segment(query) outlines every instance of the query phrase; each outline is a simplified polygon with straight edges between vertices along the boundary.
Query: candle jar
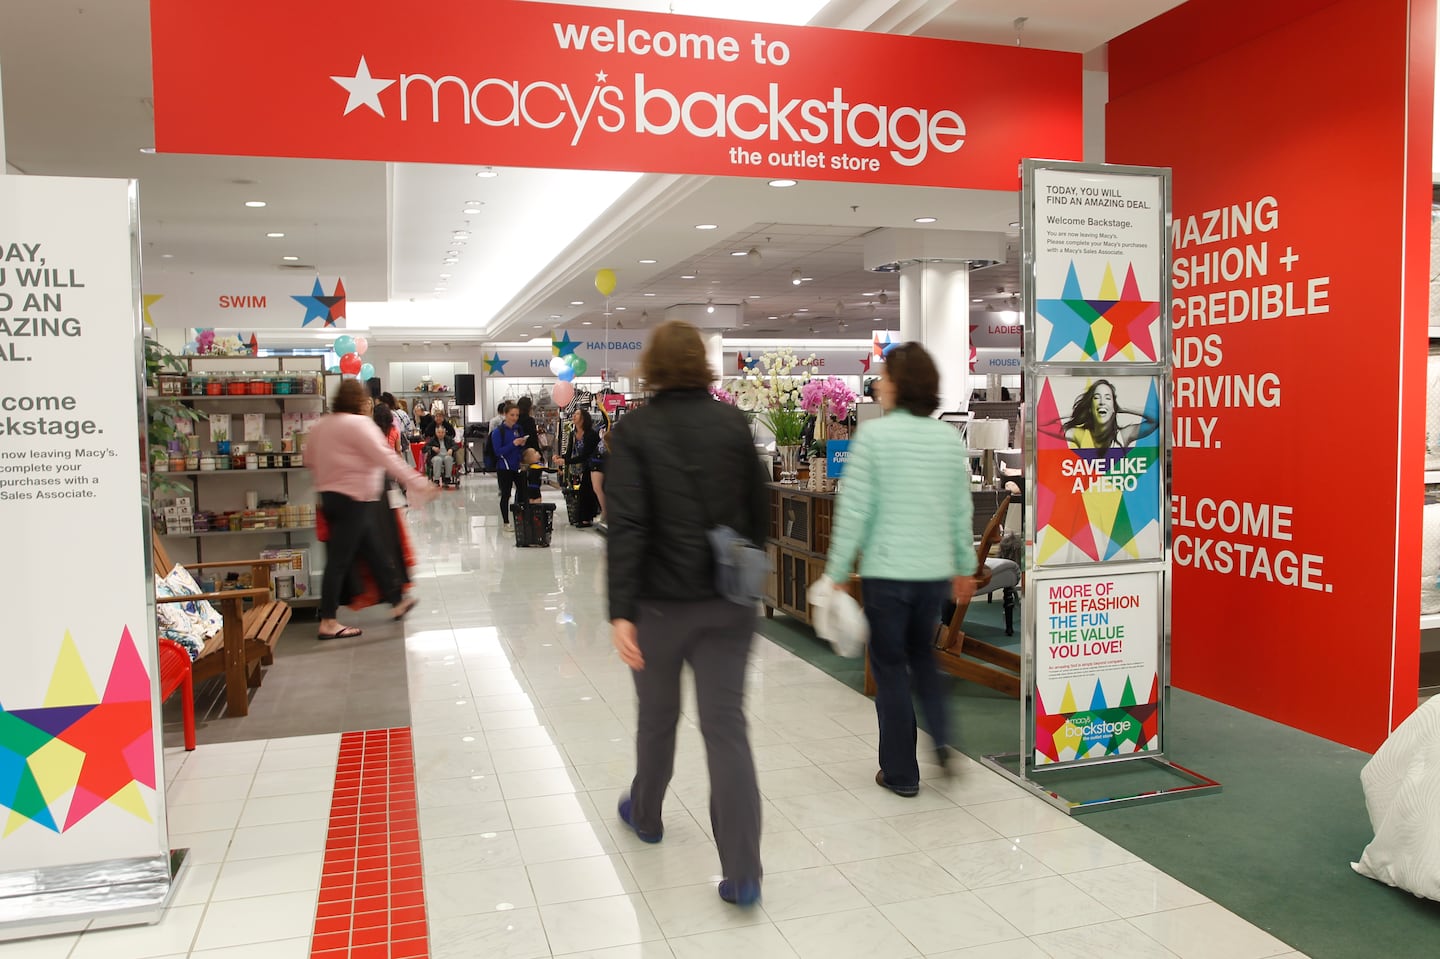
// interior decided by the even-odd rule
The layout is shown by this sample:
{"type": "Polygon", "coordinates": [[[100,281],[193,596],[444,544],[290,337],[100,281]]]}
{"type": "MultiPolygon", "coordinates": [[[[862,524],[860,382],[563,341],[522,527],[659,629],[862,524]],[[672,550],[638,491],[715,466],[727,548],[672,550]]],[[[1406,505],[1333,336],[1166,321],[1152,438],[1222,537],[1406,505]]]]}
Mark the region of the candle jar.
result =
{"type": "Polygon", "coordinates": [[[193,451],[186,454],[186,469],[189,471],[196,471],[200,469],[200,459],[198,451],[193,451]]]}
{"type": "Polygon", "coordinates": [[[290,395],[292,392],[293,380],[287,376],[282,376],[275,381],[275,393],[281,395],[290,395]]]}
{"type": "Polygon", "coordinates": [[[209,377],[205,381],[205,387],[204,391],[206,396],[214,396],[221,395],[223,391],[223,385],[219,378],[209,377]]]}
{"type": "Polygon", "coordinates": [[[246,395],[248,388],[248,382],[243,376],[231,377],[228,382],[227,395],[246,395]]]}

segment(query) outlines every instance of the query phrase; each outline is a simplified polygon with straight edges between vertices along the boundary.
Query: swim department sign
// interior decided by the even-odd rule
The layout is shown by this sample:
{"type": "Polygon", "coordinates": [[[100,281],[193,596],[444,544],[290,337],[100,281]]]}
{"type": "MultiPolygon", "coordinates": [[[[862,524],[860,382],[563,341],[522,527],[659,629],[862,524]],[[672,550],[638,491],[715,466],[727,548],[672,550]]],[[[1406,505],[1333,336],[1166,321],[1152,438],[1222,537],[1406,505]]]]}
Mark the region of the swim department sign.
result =
{"type": "Polygon", "coordinates": [[[157,147],[162,152],[289,156],[799,178],[1013,190],[1018,160],[1026,156],[1079,157],[1081,149],[1081,60],[1074,54],[880,34],[500,0],[446,9],[444,27],[417,28],[415,11],[374,0],[323,0],[298,6],[283,0],[259,0],[240,6],[153,0],[152,25],[157,147]],[[988,80],[999,74],[1011,78],[998,87],[988,80]]]}

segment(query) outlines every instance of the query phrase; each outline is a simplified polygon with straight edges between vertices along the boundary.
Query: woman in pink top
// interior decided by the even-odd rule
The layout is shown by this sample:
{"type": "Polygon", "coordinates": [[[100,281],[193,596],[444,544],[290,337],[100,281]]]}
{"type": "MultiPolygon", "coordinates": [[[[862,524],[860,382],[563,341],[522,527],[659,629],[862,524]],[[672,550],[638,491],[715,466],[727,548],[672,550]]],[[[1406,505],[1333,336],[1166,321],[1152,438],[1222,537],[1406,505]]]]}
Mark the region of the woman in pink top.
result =
{"type": "Polygon", "coordinates": [[[320,607],[319,638],[323,640],[360,636],[361,629],[341,625],[336,617],[343,589],[357,556],[369,565],[384,599],[394,606],[393,619],[401,619],[418,600],[402,595],[402,580],[392,555],[381,547],[377,532],[373,529],[374,505],[383,495],[384,477],[387,472],[409,491],[411,505],[421,505],[436,495],[428,481],[402,461],[365,411],[368,398],[364,386],[354,379],[343,381],[332,402],[332,412],[315,423],[308,432],[305,447],[306,466],[311,470],[329,531],[320,607]]]}

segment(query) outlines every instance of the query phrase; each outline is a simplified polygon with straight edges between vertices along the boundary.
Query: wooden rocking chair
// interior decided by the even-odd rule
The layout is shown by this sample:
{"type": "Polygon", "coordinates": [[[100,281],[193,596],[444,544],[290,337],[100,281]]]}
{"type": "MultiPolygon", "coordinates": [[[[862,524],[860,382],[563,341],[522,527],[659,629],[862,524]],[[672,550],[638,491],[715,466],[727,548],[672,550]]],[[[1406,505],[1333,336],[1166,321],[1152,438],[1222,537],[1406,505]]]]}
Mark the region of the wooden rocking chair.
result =
{"type": "MultiPolygon", "coordinates": [[[[1012,696],[1019,697],[1021,660],[1017,654],[966,635],[961,628],[971,602],[967,601],[958,605],[949,622],[938,627],[935,640],[935,657],[937,666],[949,674],[981,684],[1012,696]]],[[[1003,497],[985,529],[977,548],[976,596],[989,592],[993,569],[985,562],[1003,534],[1005,518],[1011,497],[1008,493],[1003,497]]],[[[1009,623],[1007,596],[1007,628],[1009,623]]]]}

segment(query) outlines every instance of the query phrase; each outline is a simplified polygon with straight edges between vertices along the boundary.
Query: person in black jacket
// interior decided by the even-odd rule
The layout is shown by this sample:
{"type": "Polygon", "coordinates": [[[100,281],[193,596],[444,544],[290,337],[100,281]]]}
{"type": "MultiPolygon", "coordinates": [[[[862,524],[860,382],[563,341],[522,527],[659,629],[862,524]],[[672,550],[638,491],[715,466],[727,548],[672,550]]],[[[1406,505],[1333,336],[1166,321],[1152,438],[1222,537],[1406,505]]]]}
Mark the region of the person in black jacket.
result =
{"type": "Polygon", "coordinates": [[[525,448],[539,451],[540,447],[537,422],[532,414],[533,403],[530,396],[526,395],[517,400],[516,404],[519,414],[516,425],[526,437],[525,448]]]}
{"type": "Polygon", "coordinates": [[[592,415],[586,410],[576,410],[572,418],[573,428],[565,454],[554,458],[554,464],[576,466],[581,470],[578,492],[577,527],[590,527],[599,512],[599,504],[591,478],[591,471],[599,452],[599,434],[594,428],[592,415]]]}
{"type": "Polygon", "coordinates": [[[658,326],[641,361],[644,384],[657,394],[651,403],[628,415],[611,431],[606,476],[608,534],[608,594],[614,646],[633,674],[638,696],[637,767],[630,791],[619,800],[619,817],[647,843],[663,838],[662,802],[672,774],[683,665],[692,666],[711,786],[711,817],[724,879],[717,890],[724,901],[746,905],[758,900],[762,873],[760,858],[760,799],[743,709],[746,666],[756,619],[756,607],[735,604],[717,595],[713,554],[706,531],[723,524],[759,545],[765,541],[769,512],[767,478],[755,451],[747,420],[736,408],[713,400],[706,390],[713,378],[698,330],[680,321],[658,326]]]}

